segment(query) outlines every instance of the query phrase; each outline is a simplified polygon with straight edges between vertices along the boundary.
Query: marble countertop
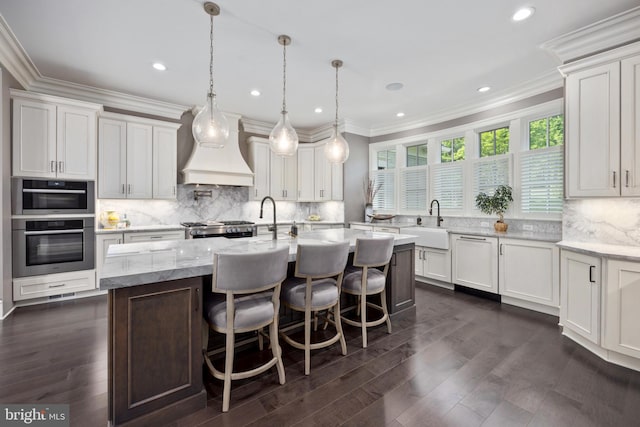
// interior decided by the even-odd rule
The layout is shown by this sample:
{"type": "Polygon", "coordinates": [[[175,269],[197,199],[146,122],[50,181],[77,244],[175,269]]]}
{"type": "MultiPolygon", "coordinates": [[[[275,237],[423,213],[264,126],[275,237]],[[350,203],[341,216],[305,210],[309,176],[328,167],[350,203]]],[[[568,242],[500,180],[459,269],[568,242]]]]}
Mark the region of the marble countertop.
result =
{"type": "MultiPolygon", "coordinates": [[[[472,227],[474,228],[460,227],[440,227],[445,230],[450,234],[462,234],[487,237],[506,238],[552,242],[554,243],[562,240],[562,235],[554,233],[544,233],[528,231],[508,231],[503,233],[497,232],[492,228],[472,227]]],[[[401,229],[404,234],[412,234],[405,229],[410,227],[431,228],[437,228],[433,226],[421,226],[411,223],[377,223],[355,222],[350,222],[350,224],[373,226],[378,226],[391,227],[401,229]]]]}
{"type": "Polygon", "coordinates": [[[590,255],[601,256],[626,260],[631,261],[640,261],[640,247],[636,246],[616,245],[597,243],[591,243],[570,241],[562,240],[556,244],[561,248],[562,248],[590,255]]]}
{"type": "MultiPolygon", "coordinates": [[[[341,222],[337,221],[330,221],[322,220],[318,221],[302,220],[289,220],[287,221],[277,221],[276,224],[279,225],[290,225],[294,222],[297,224],[316,224],[333,225],[344,224],[344,221],[341,222]]],[[[255,220],[255,225],[260,226],[268,226],[274,223],[271,221],[266,221],[260,220],[259,222],[255,220]]]]}
{"type": "Polygon", "coordinates": [[[171,225],[151,225],[131,226],[127,228],[121,229],[115,229],[95,228],[95,234],[102,234],[123,233],[146,232],[163,231],[184,230],[183,226],[179,224],[175,224],[171,225]]]}
{"type": "MultiPolygon", "coordinates": [[[[268,236],[260,236],[238,239],[215,238],[134,243],[110,246],[103,265],[100,280],[100,289],[105,290],[193,277],[212,274],[213,254],[217,252],[248,253],[284,246],[289,246],[289,261],[295,261],[298,243],[317,243],[349,240],[351,253],[355,248],[356,239],[361,236],[388,236],[388,234],[341,228],[301,232],[297,238],[284,238],[274,241],[268,236]]],[[[394,235],[396,245],[415,243],[415,237],[401,234],[394,235]]]]}

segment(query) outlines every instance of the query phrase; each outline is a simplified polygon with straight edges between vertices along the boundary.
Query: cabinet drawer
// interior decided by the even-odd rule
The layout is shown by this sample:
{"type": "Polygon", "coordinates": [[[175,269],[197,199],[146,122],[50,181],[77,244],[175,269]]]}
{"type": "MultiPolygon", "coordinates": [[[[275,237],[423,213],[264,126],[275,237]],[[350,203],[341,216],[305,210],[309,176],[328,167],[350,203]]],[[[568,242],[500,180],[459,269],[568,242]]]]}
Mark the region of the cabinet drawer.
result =
{"type": "Polygon", "coordinates": [[[29,299],[82,291],[92,290],[96,288],[95,274],[95,270],[87,270],[79,272],[64,273],[30,277],[26,278],[17,278],[13,280],[13,288],[14,301],[24,300],[29,299]]]}
{"type": "Polygon", "coordinates": [[[165,240],[182,240],[185,236],[185,232],[181,230],[177,230],[173,231],[149,232],[124,233],[124,243],[132,243],[145,242],[165,240]]]}
{"type": "Polygon", "coordinates": [[[373,230],[373,226],[367,225],[354,224],[350,224],[349,228],[359,230],[371,231],[373,230]]]}
{"type": "Polygon", "coordinates": [[[391,227],[377,226],[373,226],[373,231],[378,232],[384,232],[398,234],[400,233],[399,228],[391,227]]]}

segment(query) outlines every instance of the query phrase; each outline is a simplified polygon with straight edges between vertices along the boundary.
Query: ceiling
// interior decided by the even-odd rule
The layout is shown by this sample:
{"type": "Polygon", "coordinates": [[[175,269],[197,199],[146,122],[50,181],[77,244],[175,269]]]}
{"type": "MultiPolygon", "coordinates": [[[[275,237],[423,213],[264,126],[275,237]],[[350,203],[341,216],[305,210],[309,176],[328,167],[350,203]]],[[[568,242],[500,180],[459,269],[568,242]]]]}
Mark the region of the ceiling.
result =
{"type": "MultiPolygon", "coordinates": [[[[219,108],[256,120],[276,123],[282,102],[282,46],[277,43],[278,34],[288,34],[293,42],[287,49],[287,106],[292,124],[299,129],[314,129],[332,122],[335,114],[335,71],[330,64],[332,59],[343,59],[344,65],[340,70],[340,118],[368,129],[390,127],[423,119],[464,106],[486,104],[532,82],[551,77],[560,61],[539,47],[543,42],[636,6],[638,0],[507,0],[425,1],[335,0],[313,1],[287,0],[216,0],[222,11],[214,20],[215,47],[214,76],[219,108]],[[527,21],[513,22],[510,15],[522,5],[533,5],[537,12],[527,21]],[[405,85],[401,91],[388,91],[384,86],[397,81],[405,85]],[[486,85],[493,89],[481,94],[476,89],[486,85]],[[259,98],[249,95],[252,88],[261,91],[259,98]],[[395,116],[400,110],[406,114],[401,119],[395,116]],[[324,110],[318,114],[313,111],[318,106],[324,110]]],[[[81,0],[0,0],[0,12],[42,75],[44,76],[189,106],[204,104],[208,85],[209,39],[209,16],[204,12],[201,0],[111,0],[104,2],[81,0]],[[157,60],[167,65],[167,70],[159,73],[150,66],[157,60]]]]}

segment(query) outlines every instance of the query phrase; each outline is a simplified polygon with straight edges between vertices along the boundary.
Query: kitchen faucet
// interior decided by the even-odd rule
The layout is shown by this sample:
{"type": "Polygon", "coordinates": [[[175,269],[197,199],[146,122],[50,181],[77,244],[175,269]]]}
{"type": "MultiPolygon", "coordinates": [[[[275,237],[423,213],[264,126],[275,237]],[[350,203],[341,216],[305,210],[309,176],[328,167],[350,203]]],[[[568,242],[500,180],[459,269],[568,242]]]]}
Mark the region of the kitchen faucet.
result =
{"type": "Polygon", "coordinates": [[[429,214],[432,215],[432,211],[433,203],[435,202],[437,205],[437,226],[440,227],[442,222],[445,220],[440,216],[440,205],[438,200],[437,199],[433,199],[431,202],[429,210],[429,214]]]}
{"type": "Polygon", "coordinates": [[[270,199],[273,205],[273,226],[269,228],[268,229],[273,232],[272,233],[272,240],[277,240],[277,235],[276,214],[276,205],[274,199],[270,196],[265,196],[261,201],[259,218],[263,218],[263,207],[265,200],[270,199]]]}

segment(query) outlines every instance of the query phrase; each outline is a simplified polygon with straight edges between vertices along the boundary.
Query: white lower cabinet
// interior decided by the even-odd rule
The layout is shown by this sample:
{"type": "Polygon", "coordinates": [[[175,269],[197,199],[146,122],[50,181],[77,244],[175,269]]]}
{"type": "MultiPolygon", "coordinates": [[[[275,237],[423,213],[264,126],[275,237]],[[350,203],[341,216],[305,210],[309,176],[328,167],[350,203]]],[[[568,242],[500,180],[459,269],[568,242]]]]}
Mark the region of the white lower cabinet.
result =
{"type": "Polygon", "coordinates": [[[560,302],[559,250],[554,243],[514,239],[500,238],[499,245],[499,285],[500,293],[503,297],[503,302],[511,303],[510,298],[542,305],[554,308],[548,312],[557,316],[560,302]]]}
{"type": "Polygon", "coordinates": [[[617,260],[607,260],[607,268],[605,291],[604,322],[603,347],[633,357],[640,358],[640,311],[637,306],[640,299],[640,263],[617,260]]]}
{"type": "Polygon", "coordinates": [[[102,234],[96,235],[96,258],[95,262],[96,270],[96,276],[99,283],[100,275],[106,254],[107,254],[109,246],[115,244],[120,244],[124,243],[124,238],[122,232],[116,233],[102,234]]]}
{"type": "Polygon", "coordinates": [[[13,279],[13,300],[18,301],[36,298],[46,297],[84,291],[94,290],[96,287],[96,281],[95,270],[84,270],[82,271],[68,272],[13,279]]]}
{"type": "Polygon", "coordinates": [[[585,254],[562,249],[561,254],[561,299],[560,322],[564,327],[596,344],[600,344],[601,262],[601,258],[585,254]]]}
{"type": "Polygon", "coordinates": [[[498,254],[498,239],[491,237],[467,236],[468,235],[451,234],[452,266],[452,283],[492,293],[498,293],[498,264],[497,260],[498,254]]]}
{"type": "Polygon", "coordinates": [[[165,240],[181,240],[185,238],[185,232],[182,230],[167,230],[169,231],[151,232],[132,232],[124,234],[124,243],[130,243],[147,242],[165,240]]]}
{"type": "Polygon", "coordinates": [[[419,246],[415,246],[415,272],[416,276],[435,280],[448,283],[451,282],[451,255],[450,250],[436,249],[419,246]]]}

